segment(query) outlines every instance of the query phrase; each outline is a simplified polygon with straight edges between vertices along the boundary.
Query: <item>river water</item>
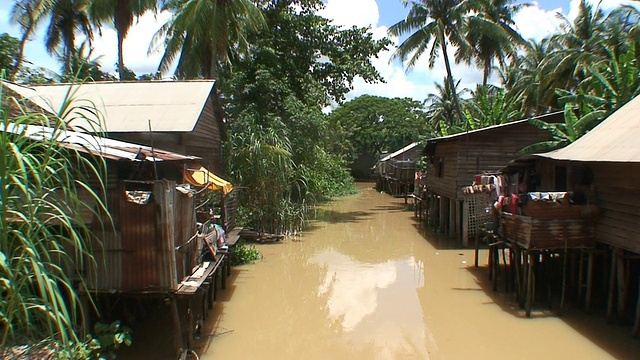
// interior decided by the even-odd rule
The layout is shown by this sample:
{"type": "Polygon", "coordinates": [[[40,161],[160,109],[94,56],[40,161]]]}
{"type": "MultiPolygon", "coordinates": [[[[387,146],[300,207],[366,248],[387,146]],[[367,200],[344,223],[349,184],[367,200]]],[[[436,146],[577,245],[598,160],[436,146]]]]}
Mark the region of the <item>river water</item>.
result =
{"type": "Polygon", "coordinates": [[[342,198],[318,210],[318,217],[304,233],[277,243],[256,245],[264,258],[254,264],[234,267],[227,289],[223,290],[208,319],[196,350],[202,359],[537,359],[640,359],[640,343],[630,338],[630,326],[607,325],[598,313],[587,314],[576,308],[568,310],[560,317],[537,303],[531,318],[526,318],[509,293],[492,291],[486,266],[486,251],[480,253],[481,265],[476,269],[473,264],[473,250],[455,248],[452,240],[444,239],[422,230],[411,211],[407,211],[404,201],[375,191],[372,184],[360,183],[360,194],[342,198]]]}

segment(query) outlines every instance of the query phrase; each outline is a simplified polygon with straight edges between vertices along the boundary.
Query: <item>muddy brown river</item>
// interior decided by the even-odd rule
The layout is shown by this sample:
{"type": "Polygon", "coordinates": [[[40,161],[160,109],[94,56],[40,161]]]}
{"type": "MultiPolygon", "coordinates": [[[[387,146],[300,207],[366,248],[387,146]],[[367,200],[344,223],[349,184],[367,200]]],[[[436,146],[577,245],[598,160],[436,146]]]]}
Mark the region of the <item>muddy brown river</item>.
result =
{"type": "Polygon", "coordinates": [[[640,359],[640,342],[631,339],[631,326],[606,324],[600,311],[588,314],[573,305],[560,316],[547,310],[543,304],[536,303],[531,318],[526,318],[510,293],[492,291],[486,266],[487,251],[481,251],[479,268],[473,266],[474,250],[454,248],[454,240],[440,238],[423,229],[406,208],[404,201],[375,191],[372,184],[360,183],[361,193],[340,199],[320,209],[317,218],[304,233],[277,243],[256,245],[264,258],[254,264],[234,267],[227,290],[222,291],[212,311],[196,349],[201,359],[544,359],[640,359]]]}

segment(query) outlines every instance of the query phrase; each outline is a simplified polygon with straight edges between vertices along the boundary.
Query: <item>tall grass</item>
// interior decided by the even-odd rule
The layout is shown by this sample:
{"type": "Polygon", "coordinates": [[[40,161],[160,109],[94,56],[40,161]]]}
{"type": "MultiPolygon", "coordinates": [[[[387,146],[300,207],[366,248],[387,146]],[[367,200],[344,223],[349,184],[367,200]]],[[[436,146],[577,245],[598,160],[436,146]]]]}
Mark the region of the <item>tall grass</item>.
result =
{"type": "Polygon", "coordinates": [[[0,85],[0,218],[0,349],[22,344],[53,343],[57,348],[68,349],[82,343],[79,333],[79,326],[85,316],[78,292],[84,289],[84,274],[89,266],[95,266],[90,225],[84,221],[82,214],[92,214],[95,220],[107,213],[102,192],[105,166],[102,159],[84,156],[77,151],[62,147],[56,139],[64,135],[68,125],[64,120],[71,118],[95,121],[86,117],[97,116],[97,112],[88,104],[77,107],[72,90],[58,114],[52,114],[27,106],[6,93],[0,85]],[[50,126],[54,134],[35,141],[25,136],[28,125],[50,126]]]}

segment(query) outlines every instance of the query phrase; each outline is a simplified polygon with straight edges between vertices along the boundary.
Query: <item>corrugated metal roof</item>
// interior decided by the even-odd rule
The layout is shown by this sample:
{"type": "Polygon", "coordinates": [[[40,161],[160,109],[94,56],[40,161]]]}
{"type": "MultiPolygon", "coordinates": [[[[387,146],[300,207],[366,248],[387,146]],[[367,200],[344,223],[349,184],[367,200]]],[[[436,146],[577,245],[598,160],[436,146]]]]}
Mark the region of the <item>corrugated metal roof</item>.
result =
{"type": "Polygon", "coordinates": [[[193,156],[187,156],[147,146],[115,140],[84,133],[72,131],[68,131],[35,125],[24,125],[8,124],[5,128],[5,124],[0,124],[0,131],[5,131],[17,134],[22,134],[34,140],[39,141],[45,139],[51,139],[59,142],[61,146],[83,152],[103,157],[107,159],[116,160],[126,159],[130,160],[165,161],[197,161],[201,159],[193,156]]]}
{"type": "Polygon", "coordinates": [[[592,130],[574,142],[561,149],[546,153],[536,154],[536,156],[559,160],[583,161],[588,162],[640,162],[640,95],[616,111],[592,130]]]}
{"type": "Polygon", "coordinates": [[[400,149],[393,153],[387,155],[378,161],[380,162],[384,162],[389,160],[390,159],[394,158],[399,155],[414,148],[421,144],[418,142],[414,142],[400,149]]]}
{"type": "MultiPolygon", "coordinates": [[[[187,132],[192,131],[205,106],[207,100],[215,84],[215,80],[201,80],[197,81],[147,81],[125,82],[104,82],[77,84],[53,84],[33,86],[24,86],[2,81],[3,85],[24,98],[28,99],[45,110],[57,114],[67,98],[72,97],[76,105],[81,106],[93,105],[99,111],[104,122],[102,131],[111,132],[148,132],[150,125],[153,132],[187,132]]],[[[92,129],[97,128],[85,120],[75,118],[71,124],[77,129],[92,129]]],[[[96,119],[93,115],[89,119],[96,119]]]]}
{"type": "MultiPolygon", "coordinates": [[[[489,126],[484,128],[465,132],[458,133],[446,136],[434,138],[427,140],[427,144],[446,141],[453,140],[457,138],[465,136],[484,132],[493,130],[498,128],[502,128],[516,125],[517,124],[525,123],[529,121],[529,119],[524,119],[501,124],[489,126]]],[[[560,111],[537,116],[532,118],[536,119],[543,120],[550,117],[556,116],[563,113],[560,111]]]]}

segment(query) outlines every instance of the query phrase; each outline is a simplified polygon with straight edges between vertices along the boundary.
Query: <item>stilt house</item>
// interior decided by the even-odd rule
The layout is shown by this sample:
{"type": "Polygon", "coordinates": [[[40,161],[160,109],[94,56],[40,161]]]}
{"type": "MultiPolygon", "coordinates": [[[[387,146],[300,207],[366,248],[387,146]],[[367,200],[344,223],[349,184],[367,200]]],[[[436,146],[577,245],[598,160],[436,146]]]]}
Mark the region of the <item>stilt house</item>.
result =
{"type": "MultiPolygon", "coordinates": [[[[432,139],[428,140],[422,154],[427,157],[426,185],[429,195],[429,215],[427,220],[442,232],[462,240],[466,246],[468,239],[463,238],[463,228],[465,226],[464,195],[461,188],[471,185],[478,174],[497,173],[508,162],[521,156],[520,150],[525,147],[538,142],[550,139],[550,135],[548,131],[540,129],[530,124],[527,119],[521,120],[480,129],[432,139]]],[[[562,113],[558,112],[537,117],[542,121],[551,122],[557,122],[562,121],[562,113]]]]}
{"type": "MultiPolygon", "coordinates": [[[[77,116],[73,114],[63,114],[74,130],[92,133],[100,133],[110,138],[164,149],[168,151],[200,157],[203,166],[216,173],[221,174],[221,142],[222,124],[215,118],[211,96],[216,81],[210,80],[198,80],[196,81],[145,81],[123,82],[102,82],[74,84],[20,85],[2,81],[3,86],[19,96],[32,102],[47,111],[58,114],[69,111],[68,103],[72,100],[72,104],[96,108],[98,112],[98,119],[95,123],[86,121],[97,117],[92,114],[88,116],[77,116]]],[[[79,110],[76,106],[73,111],[86,114],[86,110],[79,110]]]]}
{"type": "Polygon", "coordinates": [[[415,142],[381,158],[375,165],[376,185],[378,191],[386,191],[393,195],[407,194],[412,192],[415,176],[416,160],[421,157],[422,148],[419,142],[415,142]]]}
{"type": "Polygon", "coordinates": [[[636,97],[611,115],[595,128],[573,143],[561,149],[546,153],[523,157],[509,164],[507,169],[524,173],[527,168],[537,175],[537,191],[562,191],[584,193],[584,201],[596,207],[597,216],[593,217],[594,227],[594,237],[597,243],[606,249],[605,274],[599,275],[608,280],[609,293],[608,298],[608,317],[624,316],[635,309],[636,317],[633,334],[640,335],[640,296],[637,291],[640,278],[636,270],[640,264],[640,183],[640,121],[640,97],[636,97]]]}

